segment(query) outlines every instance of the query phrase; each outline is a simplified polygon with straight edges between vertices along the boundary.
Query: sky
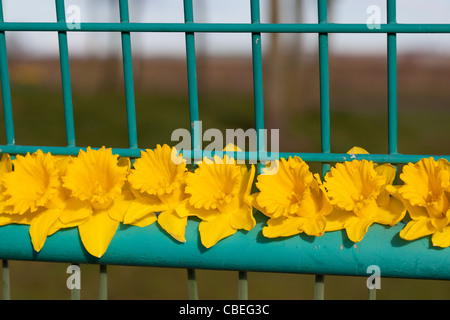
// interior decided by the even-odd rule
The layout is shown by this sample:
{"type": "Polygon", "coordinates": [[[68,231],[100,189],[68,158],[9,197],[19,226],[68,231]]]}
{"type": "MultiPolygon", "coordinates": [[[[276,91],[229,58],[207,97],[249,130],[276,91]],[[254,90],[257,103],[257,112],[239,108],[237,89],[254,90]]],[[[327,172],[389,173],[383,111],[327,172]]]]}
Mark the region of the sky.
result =
{"type": "MultiPolygon", "coordinates": [[[[250,11],[249,0],[194,0],[194,18],[195,22],[238,23],[248,23],[250,19],[250,11]]],[[[450,23],[450,0],[397,0],[397,23],[450,23]]],[[[130,22],[183,22],[183,0],[129,0],[130,22]]],[[[133,33],[132,38],[132,49],[135,54],[143,54],[149,56],[184,56],[185,50],[184,35],[179,33],[133,33]]],[[[55,32],[7,32],[7,46],[12,54],[25,54],[37,56],[58,56],[58,40],[55,32]]],[[[91,33],[75,32],[68,35],[70,56],[120,54],[120,33],[91,33]]],[[[344,23],[365,23],[374,14],[373,7],[379,9],[382,24],[386,22],[386,0],[335,0],[329,14],[329,22],[344,23]]],[[[4,20],[9,21],[51,22],[56,21],[54,0],[3,0],[4,20]]],[[[196,34],[197,52],[215,55],[239,55],[251,53],[250,34],[196,34]]],[[[337,53],[370,54],[383,54],[386,50],[386,34],[332,34],[329,38],[331,52],[337,53]]],[[[442,34],[398,34],[398,53],[427,53],[450,54],[450,35],[442,34]]],[[[81,22],[112,22],[119,21],[118,0],[66,0],[66,8],[72,5],[79,8],[81,22]]],[[[299,14],[304,23],[317,23],[317,0],[304,0],[299,14]]],[[[280,22],[296,22],[295,4],[296,0],[281,0],[280,22]]],[[[305,34],[302,39],[302,50],[313,51],[317,48],[317,34],[305,34]]],[[[269,22],[269,0],[261,0],[261,22],[269,22]]],[[[269,35],[263,35],[262,42],[264,47],[270,45],[269,35]]],[[[292,37],[283,34],[284,41],[292,41],[292,37]]]]}

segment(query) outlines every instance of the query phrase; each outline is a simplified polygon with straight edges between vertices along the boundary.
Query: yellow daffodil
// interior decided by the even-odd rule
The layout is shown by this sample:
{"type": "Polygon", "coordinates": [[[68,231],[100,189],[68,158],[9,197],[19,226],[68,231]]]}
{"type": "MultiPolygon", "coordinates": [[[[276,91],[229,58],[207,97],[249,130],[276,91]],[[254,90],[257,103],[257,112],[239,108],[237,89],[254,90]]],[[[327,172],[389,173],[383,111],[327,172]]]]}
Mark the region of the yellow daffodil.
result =
{"type": "Polygon", "coordinates": [[[141,153],[141,157],[136,160],[128,178],[132,190],[136,197],[129,209],[124,218],[124,223],[140,226],[147,226],[157,221],[160,226],[174,238],[181,242],[185,242],[185,228],[187,224],[187,217],[181,217],[176,213],[175,208],[179,203],[187,197],[184,191],[185,185],[185,175],[187,170],[185,162],[181,155],[177,155],[177,150],[166,145],[157,145],[156,150],[147,150],[141,153]],[[157,217],[156,212],[160,212],[157,217]]]}
{"type": "Polygon", "coordinates": [[[321,184],[320,177],[311,173],[308,166],[303,160],[298,157],[289,157],[288,160],[281,158],[277,163],[277,170],[275,174],[263,174],[258,176],[256,184],[260,192],[256,193],[252,195],[254,207],[270,218],[267,223],[267,226],[263,228],[263,235],[270,238],[290,236],[304,232],[309,235],[314,236],[321,236],[324,232],[326,223],[325,216],[330,213],[333,209],[321,184]]]}
{"type": "Polygon", "coordinates": [[[95,151],[88,146],[87,151],[80,150],[78,157],[74,158],[67,165],[63,186],[69,190],[72,204],[71,210],[64,213],[63,221],[79,221],[78,229],[83,245],[90,254],[96,257],[100,257],[104,254],[133,198],[131,192],[124,190],[126,175],[129,169],[128,165],[119,165],[118,155],[113,155],[111,149],[102,148],[95,151]]]}
{"type": "Polygon", "coordinates": [[[12,162],[14,166],[14,170],[3,174],[2,180],[4,189],[3,195],[7,200],[3,203],[7,206],[5,212],[10,216],[2,215],[3,223],[18,223],[30,225],[29,231],[33,246],[35,251],[40,251],[44,244],[47,237],[63,226],[58,225],[59,218],[62,214],[65,207],[65,195],[61,185],[61,176],[58,166],[59,158],[53,156],[49,153],[45,154],[39,149],[36,153],[30,154],[29,153],[24,156],[18,155],[12,162]]]}
{"type": "Polygon", "coordinates": [[[256,223],[252,213],[252,209],[250,195],[251,188],[255,173],[255,169],[252,164],[249,170],[243,163],[238,165],[234,159],[226,156],[222,158],[215,155],[213,160],[206,158],[199,162],[196,170],[187,174],[185,192],[191,196],[184,201],[176,208],[177,214],[183,217],[196,216],[202,220],[199,226],[199,230],[202,244],[207,248],[211,247],[221,240],[232,235],[239,229],[250,230],[254,227],[256,223]]]}
{"type": "MultiPolygon", "coordinates": [[[[4,194],[5,188],[3,184],[4,183],[0,183],[0,225],[2,225],[2,222],[1,215],[9,213],[12,213],[12,208],[11,206],[6,204],[6,201],[8,197],[4,194]]],[[[10,154],[3,154],[0,163],[0,181],[2,181],[4,176],[8,173],[12,171],[12,166],[11,159],[9,155],[10,154]]]]}
{"type": "MultiPolygon", "coordinates": [[[[338,163],[325,175],[325,180],[324,185],[335,209],[331,214],[326,217],[327,221],[326,231],[332,231],[345,229],[349,239],[354,242],[358,242],[362,240],[369,227],[374,223],[393,226],[399,222],[404,216],[406,212],[405,208],[401,201],[395,197],[391,197],[385,187],[393,184],[396,168],[389,164],[375,165],[372,161],[362,160],[354,160],[350,162],[338,163]]],[[[358,148],[353,148],[349,153],[366,153],[364,149],[358,148]]]]}
{"type": "MultiPolygon", "coordinates": [[[[29,224],[29,221],[22,215],[17,214],[13,214],[13,207],[7,204],[8,196],[4,195],[5,189],[3,183],[0,183],[0,226],[14,223],[23,224],[29,224]]],[[[9,154],[3,154],[0,163],[0,180],[1,182],[6,174],[12,171],[12,163],[9,154]]]]}
{"type": "Polygon", "coordinates": [[[404,167],[400,177],[405,185],[395,186],[388,189],[392,194],[399,195],[405,204],[411,219],[400,233],[400,237],[406,240],[414,240],[431,234],[431,239],[434,246],[445,247],[450,246],[450,203],[450,165],[448,161],[444,159],[440,159],[436,161],[432,158],[425,158],[414,164],[410,163],[404,167]]]}

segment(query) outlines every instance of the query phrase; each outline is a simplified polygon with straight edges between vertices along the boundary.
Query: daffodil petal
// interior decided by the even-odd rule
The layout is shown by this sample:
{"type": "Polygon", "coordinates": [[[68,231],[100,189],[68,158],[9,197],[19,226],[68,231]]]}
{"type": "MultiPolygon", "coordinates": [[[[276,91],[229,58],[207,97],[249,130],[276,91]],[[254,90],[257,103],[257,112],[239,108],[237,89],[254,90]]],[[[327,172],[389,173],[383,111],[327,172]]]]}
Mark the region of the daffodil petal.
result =
{"type": "Polygon", "coordinates": [[[7,204],[5,197],[4,198],[1,194],[0,196],[0,214],[2,213],[14,215],[18,215],[17,214],[13,214],[13,206],[7,204]]]}
{"type": "Polygon", "coordinates": [[[322,217],[318,216],[311,219],[306,219],[306,220],[303,225],[303,230],[307,235],[311,236],[315,236],[319,237],[322,236],[325,231],[326,224],[326,220],[322,217]]]}
{"type": "Polygon", "coordinates": [[[9,155],[10,154],[3,154],[0,163],[0,177],[9,172],[12,171],[12,166],[11,159],[9,155]]]}
{"type": "Polygon", "coordinates": [[[234,234],[237,230],[231,226],[231,214],[219,214],[214,220],[210,221],[202,221],[199,225],[199,230],[202,243],[204,247],[209,248],[215,245],[219,241],[225,238],[234,234]]]}
{"type": "Polygon", "coordinates": [[[435,232],[436,230],[433,226],[430,220],[431,219],[421,219],[419,220],[413,220],[409,222],[408,223],[400,232],[399,234],[402,239],[409,240],[413,240],[426,236],[435,232]]]}
{"type": "Polygon", "coordinates": [[[385,187],[380,189],[380,193],[377,198],[377,203],[381,206],[387,205],[388,204],[390,199],[390,195],[388,191],[386,190],[386,186],[391,185],[392,185],[393,182],[395,178],[396,172],[396,170],[394,166],[390,164],[383,164],[375,167],[374,168],[378,175],[384,176],[386,180],[385,183],[385,187]]]}
{"type": "Polygon", "coordinates": [[[146,227],[152,224],[157,221],[157,217],[155,213],[149,213],[147,214],[136,220],[135,220],[131,223],[128,224],[139,227],[146,227]]]}
{"type": "Polygon", "coordinates": [[[240,193],[241,197],[240,198],[244,200],[247,204],[251,205],[252,204],[246,201],[248,201],[247,196],[250,195],[251,189],[253,184],[255,173],[255,169],[254,165],[251,165],[250,170],[249,170],[244,166],[243,165],[241,171],[243,175],[242,183],[240,193]]]}
{"type": "Polygon", "coordinates": [[[435,227],[437,231],[439,231],[446,227],[448,224],[448,218],[446,217],[442,217],[444,218],[431,218],[431,222],[434,227],[435,227]]]}
{"type": "Polygon", "coordinates": [[[169,234],[178,241],[182,242],[186,242],[185,235],[185,231],[187,223],[187,217],[181,217],[177,214],[175,210],[166,210],[160,213],[158,217],[158,224],[169,234]]]}
{"type": "Polygon", "coordinates": [[[356,217],[353,218],[348,220],[347,219],[345,227],[346,231],[348,237],[351,241],[356,243],[361,241],[366,233],[369,227],[373,224],[373,220],[369,219],[363,219],[356,217]]]}
{"type": "Polygon", "coordinates": [[[406,213],[406,208],[402,201],[396,198],[392,197],[387,206],[379,206],[377,210],[375,217],[375,222],[380,224],[393,226],[403,219],[406,213]]]}
{"type": "Polygon", "coordinates": [[[450,226],[444,227],[442,231],[438,231],[433,234],[431,238],[434,247],[435,246],[445,248],[450,246],[450,226]]]}
{"type": "Polygon", "coordinates": [[[85,248],[90,254],[98,258],[100,258],[106,251],[119,225],[119,222],[110,218],[107,210],[96,210],[86,222],[78,226],[80,237],[85,248]]]}
{"type": "Polygon", "coordinates": [[[68,226],[75,226],[81,223],[89,218],[93,211],[91,207],[87,201],[81,201],[75,198],[70,197],[66,199],[65,207],[60,216],[59,219],[62,223],[68,226]]]}
{"type": "Polygon", "coordinates": [[[258,205],[257,200],[257,198],[259,194],[259,192],[252,194],[248,196],[247,197],[247,201],[250,202],[253,207],[257,210],[266,215],[269,215],[266,212],[265,208],[262,207],[258,205]]]}
{"type": "Polygon", "coordinates": [[[219,210],[208,210],[200,208],[196,208],[192,206],[189,202],[189,199],[185,199],[176,207],[176,211],[179,216],[182,217],[195,216],[201,219],[201,220],[208,221],[214,220],[220,214],[219,210]]]}
{"type": "Polygon", "coordinates": [[[121,167],[125,167],[127,170],[127,174],[130,171],[131,167],[131,161],[129,157],[119,157],[118,160],[117,165],[121,167]]]}
{"type": "Polygon", "coordinates": [[[403,187],[399,185],[397,186],[387,185],[386,187],[386,191],[396,199],[400,200],[403,204],[410,217],[414,220],[418,220],[424,218],[428,218],[428,214],[425,208],[423,207],[416,206],[412,206],[409,201],[405,200],[402,196],[399,191],[399,190],[403,187]]]}
{"type": "Polygon", "coordinates": [[[111,218],[119,222],[123,222],[125,214],[126,214],[129,208],[135,199],[134,194],[130,191],[123,191],[113,202],[111,206],[108,209],[109,214],[111,218]]]}
{"type": "Polygon", "coordinates": [[[325,231],[335,231],[343,229],[347,220],[354,216],[353,212],[343,210],[336,208],[335,207],[331,213],[326,216],[326,224],[325,231]]]}
{"type": "Polygon", "coordinates": [[[417,220],[428,219],[429,217],[428,213],[425,207],[415,205],[411,205],[409,201],[405,201],[405,206],[407,210],[409,215],[413,220],[417,220]]]}
{"type": "Polygon", "coordinates": [[[244,229],[248,231],[250,231],[256,224],[256,222],[253,216],[252,207],[246,204],[244,204],[231,214],[231,226],[236,229],[244,229]]]}
{"type": "Polygon", "coordinates": [[[61,214],[61,209],[41,209],[35,215],[32,220],[30,225],[29,232],[33,246],[33,247],[36,252],[39,252],[43,247],[47,237],[49,235],[49,231],[58,219],[61,214]]]}
{"type": "Polygon", "coordinates": [[[354,146],[353,148],[347,151],[347,154],[369,154],[369,152],[364,149],[360,147],[354,146]]]}
{"type": "Polygon", "coordinates": [[[283,217],[273,218],[268,220],[267,224],[262,231],[264,236],[268,238],[286,237],[298,234],[302,232],[302,228],[306,220],[305,218],[301,217],[293,217],[287,218],[289,217],[281,216],[283,217]]]}
{"type": "Polygon", "coordinates": [[[157,197],[144,197],[135,199],[131,202],[123,218],[123,223],[128,224],[142,226],[150,225],[152,223],[156,221],[156,216],[155,212],[159,212],[168,209],[167,205],[163,204],[157,197]],[[148,215],[148,219],[144,219],[147,217],[148,215]]]}
{"type": "Polygon", "coordinates": [[[386,177],[386,179],[385,184],[388,185],[388,184],[392,184],[395,178],[396,170],[394,166],[390,164],[386,163],[386,164],[379,165],[374,168],[377,173],[386,177]]]}
{"type": "Polygon", "coordinates": [[[21,215],[15,214],[4,213],[0,214],[0,226],[12,224],[20,224],[29,225],[31,222],[30,215],[21,215]]]}

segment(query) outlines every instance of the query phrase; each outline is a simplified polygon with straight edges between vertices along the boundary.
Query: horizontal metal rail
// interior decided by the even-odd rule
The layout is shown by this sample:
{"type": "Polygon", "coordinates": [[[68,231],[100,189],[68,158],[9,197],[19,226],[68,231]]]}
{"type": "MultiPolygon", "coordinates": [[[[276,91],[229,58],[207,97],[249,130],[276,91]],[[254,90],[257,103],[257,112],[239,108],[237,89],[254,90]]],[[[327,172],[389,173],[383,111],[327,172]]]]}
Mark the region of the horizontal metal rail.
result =
{"type": "Polygon", "coordinates": [[[86,32],[171,32],[190,33],[194,32],[207,33],[450,33],[450,24],[424,24],[394,23],[374,25],[373,24],[339,23],[302,24],[290,23],[281,24],[263,23],[160,23],[126,22],[101,22],[95,23],[89,22],[76,24],[60,22],[0,22],[0,31],[63,31],[86,32]]]}
{"type": "Polygon", "coordinates": [[[322,237],[311,237],[303,235],[280,239],[266,239],[261,233],[261,229],[265,222],[265,218],[257,214],[257,226],[247,233],[239,231],[231,237],[222,240],[219,246],[206,249],[199,244],[198,221],[189,220],[186,232],[186,243],[180,243],[173,240],[155,224],[146,227],[120,226],[110,244],[106,253],[99,259],[88,254],[83,247],[76,228],[70,229],[63,229],[48,238],[44,247],[39,253],[34,251],[29,240],[28,226],[18,225],[3,226],[0,235],[0,251],[3,259],[18,260],[65,262],[72,263],[93,263],[109,265],[130,265],[223,270],[245,270],[250,271],[361,276],[368,276],[367,268],[372,265],[378,265],[384,277],[425,278],[430,279],[450,279],[450,268],[444,266],[450,265],[450,250],[443,250],[432,247],[428,239],[424,238],[414,241],[404,241],[397,234],[404,227],[404,223],[389,228],[375,224],[370,228],[362,241],[356,244],[348,240],[342,231],[327,232],[322,237]],[[11,246],[11,239],[14,239],[14,246],[11,246]]]}
{"type": "MultiPolygon", "coordinates": [[[[265,152],[260,153],[256,152],[228,152],[226,153],[238,160],[244,160],[250,163],[256,163],[256,161],[272,161],[276,159],[293,157],[297,156],[308,162],[339,162],[365,159],[371,161],[378,163],[391,163],[395,164],[416,162],[423,158],[433,157],[435,159],[443,158],[450,161],[450,155],[435,155],[413,154],[359,154],[337,153],[315,153],[293,152],[281,152],[277,153],[265,152]]],[[[45,153],[49,152],[54,155],[70,155],[74,156],[79,154],[80,149],[86,151],[87,147],[42,146],[8,145],[0,145],[0,153],[21,154],[32,153],[41,150],[45,153]]],[[[145,151],[145,149],[137,148],[112,148],[112,153],[124,157],[136,158],[141,156],[141,151],[145,151]]],[[[197,151],[183,150],[182,154],[185,159],[200,159],[205,156],[210,157],[219,154],[223,152],[218,152],[202,150],[197,151]]],[[[98,149],[93,146],[92,149],[98,149]]]]}

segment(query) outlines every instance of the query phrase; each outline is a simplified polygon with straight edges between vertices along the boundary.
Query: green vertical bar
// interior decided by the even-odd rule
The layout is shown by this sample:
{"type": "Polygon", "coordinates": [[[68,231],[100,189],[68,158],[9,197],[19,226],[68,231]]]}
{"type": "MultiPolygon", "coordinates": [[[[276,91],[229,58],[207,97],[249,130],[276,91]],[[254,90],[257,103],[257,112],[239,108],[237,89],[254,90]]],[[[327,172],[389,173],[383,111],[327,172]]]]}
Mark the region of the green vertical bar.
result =
{"type": "Polygon", "coordinates": [[[324,275],[317,275],[316,274],[315,279],[314,299],[315,300],[324,300],[324,293],[325,285],[324,280],[324,275]]]}
{"type": "MultiPolygon", "coordinates": [[[[321,144],[321,153],[331,153],[330,130],[330,101],[329,78],[329,60],[328,37],[328,33],[319,33],[319,68],[320,90],[320,98],[321,144]]],[[[318,15],[319,23],[327,23],[327,0],[318,0],[318,15]]],[[[322,163],[322,174],[324,175],[330,169],[330,165],[327,163],[322,163]]]]}
{"type": "MultiPolygon", "coordinates": [[[[193,163],[202,158],[201,127],[199,120],[198,86],[197,79],[196,53],[195,46],[195,33],[187,32],[185,33],[186,53],[187,75],[188,86],[189,108],[191,140],[193,163]]],[[[188,287],[188,295],[190,300],[198,300],[198,293],[195,269],[187,269],[188,287]]],[[[192,0],[183,0],[184,12],[185,24],[194,23],[193,8],[193,4],[192,0]]]]}
{"type": "MultiPolygon", "coordinates": [[[[70,294],[71,292],[71,300],[80,300],[81,298],[81,289],[77,288],[72,288],[70,294]]],[[[81,267],[80,266],[78,263],[72,263],[73,266],[81,267]]]]}
{"type": "MultiPolygon", "coordinates": [[[[265,154],[267,150],[266,149],[264,115],[264,104],[263,81],[262,54],[262,48],[261,33],[257,32],[251,33],[252,49],[252,61],[253,83],[254,108],[255,128],[257,135],[257,174],[261,174],[265,165],[265,163],[259,160],[261,154],[265,154]]],[[[239,271],[238,277],[239,297],[240,300],[248,300],[248,290],[247,271],[239,271]]],[[[260,0],[251,0],[250,2],[251,24],[260,24],[260,0]]]]}
{"type": "MultiPolygon", "coordinates": [[[[255,127],[257,134],[257,147],[258,155],[266,151],[266,144],[264,130],[264,107],[263,84],[262,57],[261,33],[252,33],[252,57],[253,79],[254,106],[255,120],[255,127]]],[[[251,0],[251,24],[260,24],[260,4],[259,0],[251,0]]],[[[261,173],[265,163],[258,162],[258,173],[261,173]]]]}
{"type": "Polygon", "coordinates": [[[376,290],[378,289],[374,288],[371,288],[373,289],[368,289],[368,300],[376,300],[376,290]]]}
{"type": "MultiPolygon", "coordinates": [[[[64,31],[58,31],[59,52],[60,58],[60,64],[62,85],[64,109],[65,116],[66,136],[67,146],[75,146],[75,135],[74,122],[72,98],[72,94],[70,74],[69,56],[68,51],[67,33],[64,31]]],[[[57,19],[58,22],[65,22],[65,9],[64,0],[55,0],[57,19]]]]}
{"type": "MultiPolygon", "coordinates": [[[[328,33],[319,33],[319,65],[320,87],[320,103],[321,125],[321,147],[322,153],[331,153],[330,136],[330,101],[329,78],[329,60],[328,37],[328,33]]],[[[318,16],[320,24],[327,23],[327,0],[318,0],[318,16]]]]}
{"type": "Polygon", "coordinates": [[[11,299],[10,292],[10,279],[9,264],[8,260],[2,260],[2,299],[5,300],[9,300],[11,299]]]}
{"type": "MultiPolygon", "coordinates": [[[[138,148],[137,135],[136,115],[135,106],[135,98],[133,74],[132,62],[131,39],[130,32],[121,32],[122,47],[123,67],[124,76],[125,94],[126,99],[127,121],[129,145],[130,148],[138,148]]],[[[129,17],[128,0],[119,0],[120,21],[124,23],[129,23],[129,17]]]]}
{"type": "MultiPolygon", "coordinates": [[[[397,37],[395,33],[388,33],[387,38],[387,62],[388,84],[388,147],[390,155],[398,152],[397,143],[397,37]]],[[[396,0],[387,0],[387,24],[396,24],[396,0]]]]}
{"type": "Polygon", "coordinates": [[[241,300],[248,300],[248,287],[247,272],[245,271],[239,271],[238,276],[238,284],[239,290],[238,299],[241,300]]]}
{"type": "MultiPolygon", "coordinates": [[[[13,122],[12,105],[8,64],[5,32],[1,30],[0,35],[0,75],[2,96],[4,120],[5,124],[6,143],[9,145],[14,145],[15,141],[14,126],[13,122]]],[[[2,300],[10,300],[10,287],[9,264],[8,260],[3,259],[2,262],[2,300]]],[[[3,9],[2,1],[0,0],[0,22],[4,22],[3,9]]]]}
{"type": "MultiPolygon", "coordinates": [[[[328,33],[319,33],[319,70],[320,92],[320,111],[321,133],[321,153],[331,153],[330,130],[330,100],[329,77],[329,58],[328,37],[328,33]]],[[[315,275],[315,283],[314,300],[324,300],[324,275],[315,275]]],[[[327,0],[318,0],[318,20],[319,24],[324,24],[328,23],[327,18],[327,0]]],[[[330,163],[322,163],[322,175],[325,175],[330,168],[330,163]]]]}
{"type": "MultiPolygon", "coordinates": [[[[189,109],[190,119],[191,141],[193,152],[193,156],[194,160],[199,160],[202,158],[201,151],[202,147],[201,138],[201,127],[199,124],[199,113],[198,90],[196,58],[195,41],[195,36],[193,32],[186,32],[185,36],[186,48],[187,75],[188,79],[189,109]]],[[[184,8],[185,24],[194,23],[193,8],[193,4],[192,0],[184,0],[184,8]]]]}
{"type": "Polygon", "coordinates": [[[197,287],[196,274],[195,269],[187,269],[188,285],[188,296],[189,300],[198,300],[198,291],[197,287]]]}
{"type": "Polygon", "coordinates": [[[108,295],[107,276],[107,265],[101,264],[99,267],[99,300],[106,300],[108,299],[108,295]]]}
{"type": "MultiPolygon", "coordinates": [[[[15,144],[15,139],[13,118],[12,109],[12,104],[9,73],[8,64],[5,32],[1,30],[0,35],[0,75],[2,95],[3,109],[4,118],[5,124],[6,142],[9,146],[15,144]]],[[[4,22],[2,1],[0,1],[0,22],[4,22]]]]}

